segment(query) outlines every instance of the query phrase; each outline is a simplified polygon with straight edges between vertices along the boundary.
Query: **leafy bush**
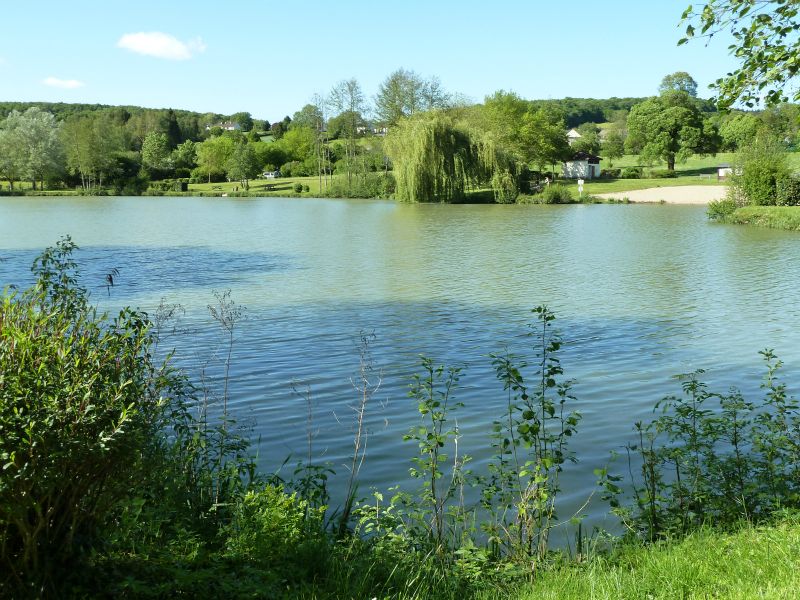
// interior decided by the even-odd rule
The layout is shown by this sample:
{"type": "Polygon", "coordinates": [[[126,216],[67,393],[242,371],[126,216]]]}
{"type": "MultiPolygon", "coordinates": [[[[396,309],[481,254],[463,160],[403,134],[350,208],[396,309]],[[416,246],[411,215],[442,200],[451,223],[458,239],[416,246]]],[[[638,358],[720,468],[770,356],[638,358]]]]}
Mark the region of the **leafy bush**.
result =
{"type": "Polygon", "coordinates": [[[602,169],[600,176],[602,178],[619,178],[621,174],[621,168],[612,168],[610,169],[602,169]]]}
{"type": "Polygon", "coordinates": [[[388,197],[394,190],[395,179],[391,174],[375,173],[368,173],[358,175],[353,177],[352,181],[348,183],[347,178],[343,176],[339,176],[333,179],[329,187],[326,195],[331,197],[348,198],[373,198],[388,197]]]}
{"type": "Polygon", "coordinates": [[[625,179],[638,179],[642,177],[642,167],[625,167],[620,174],[620,178],[625,179]]]}
{"type": "Polygon", "coordinates": [[[609,477],[606,471],[600,472],[613,508],[630,529],[648,540],[685,534],[711,522],[719,527],[733,526],[744,520],[759,521],[769,518],[780,509],[800,507],[800,408],[778,377],[782,364],[769,349],[762,353],[767,369],[762,386],[766,394],[761,402],[748,401],[740,391],[732,389],[727,393],[711,393],[700,379],[703,370],[681,376],[683,395],[665,397],[656,407],[659,416],[648,424],[636,423],[636,442],[627,446],[629,456],[636,455],[639,475],[630,470],[634,493],[632,506],[622,506],[619,500],[622,490],[617,484],[621,477],[609,477]]]}
{"type": "Polygon", "coordinates": [[[279,487],[267,485],[258,490],[249,491],[236,503],[230,524],[226,526],[226,553],[229,557],[247,561],[254,561],[265,565],[290,561],[297,548],[303,542],[310,525],[317,531],[321,531],[322,511],[317,508],[310,517],[308,503],[298,498],[296,494],[288,495],[279,487]],[[316,523],[308,523],[308,518],[314,519],[316,523]]]}
{"type": "Polygon", "coordinates": [[[514,203],[519,195],[519,190],[514,177],[508,170],[496,171],[492,177],[491,184],[494,195],[495,202],[500,203],[514,203]]]}
{"type": "Polygon", "coordinates": [[[306,193],[310,192],[310,187],[307,185],[302,185],[302,191],[306,193]]]}
{"type": "Polygon", "coordinates": [[[723,220],[737,209],[737,205],[735,201],[731,199],[714,200],[710,202],[707,208],[707,217],[712,220],[723,220]]]}
{"type": "Polygon", "coordinates": [[[303,162],[297,161],[291,161],[284,164],[280,167],[280,172],[282,177],[301,177],[311,175],[312,173],[303,162]]]}
{"type": "Polygon", "coordinates": [[[677,177],[677,172],[673,170],[663,169],[652,169],[650,172],[650,177],[658,179],[661,178],[673,178],[677,177]]]}
{"type": "Polygon", "coordinates": [[[734,174],[731,178],[731,188],[749,204],[754,205],[775,205],[777,200],[777,182],[789,176],[786,164],[786,155],[780,143],[773,139],[761,137],[738,154],[734,174]]]}
{"type": "Polygon", "coordinates": [[[149,191],[168,191],[183,192],[188,191],[189,178],[181,178],[179,179],[166,179],[159,181],[151,181],[149,185],[149,191]]]}
{"type": "Polygon", "coordinates": [[[152,363],[152,340],[145,315],[125,308],[114,320],[99,314],[89,305],[86,291],[77,285],[77,266],[70,256],[75,246],[68,237],[46,251],[33,263],[37,284],[26,292],[5,294],[0,305],[0,458],[3,466],[0,477],[0,527],[4,538],[0,548],[0,596],[14,585],[50,592],[62,573],[96,542],[99,528],[142,477],[152,445],[154,429],[158,428],[172,383],[166,370],[152,363]]]}
{"type": "Polygon", "coordinates": [[[776,183],[776,204],[784,206],[796,206],[800,205],[800,176],[790,175],[779,179],[776,183]]]}
{"type": "Polygon", "coordinates": [[[573,202],[574,198],[571,191],[567,187],[559,185],[549,185],[551,186],[546,186],[541,195],[542,203],[547,204],[568,204],[573,202]]]}
{"type": "Polygon", "coordinates": [[[303,190],[303,184],[299,182],[297,182],[293,185],[293,189],[295,193],[301,193],[303,190]]]}

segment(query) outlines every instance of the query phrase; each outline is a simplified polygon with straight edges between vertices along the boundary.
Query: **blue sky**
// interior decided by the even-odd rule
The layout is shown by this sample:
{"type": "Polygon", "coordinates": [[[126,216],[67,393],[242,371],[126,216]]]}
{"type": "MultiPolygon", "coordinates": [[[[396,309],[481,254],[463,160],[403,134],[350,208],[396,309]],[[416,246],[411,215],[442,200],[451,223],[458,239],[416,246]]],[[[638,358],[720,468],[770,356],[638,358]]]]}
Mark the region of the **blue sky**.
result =
{"type": "Polygon", "coordinates": [[[0,52],[0,100],[84,102],[165,107],[224,113],[249,111],[256,117],[274,121],[301,108],[316,93],[325,93],[339,80],[356,77],[370,98],[386,76],[400,66],[426,76],[437,75],[447,91],[460,93],[477,101],[499,89],[512,90],[526,98],[645,96],[654,94],[663,75],[686,70],[699,82],[699,96],[709,97],[708,84],[734,67],[723,38],[676,47],[682,31],[678,23],[688,0],[575,0],[571,2],[411,0],[393,3],[360,0],[208,1],[31,0],[4,5],[0,52]]]}

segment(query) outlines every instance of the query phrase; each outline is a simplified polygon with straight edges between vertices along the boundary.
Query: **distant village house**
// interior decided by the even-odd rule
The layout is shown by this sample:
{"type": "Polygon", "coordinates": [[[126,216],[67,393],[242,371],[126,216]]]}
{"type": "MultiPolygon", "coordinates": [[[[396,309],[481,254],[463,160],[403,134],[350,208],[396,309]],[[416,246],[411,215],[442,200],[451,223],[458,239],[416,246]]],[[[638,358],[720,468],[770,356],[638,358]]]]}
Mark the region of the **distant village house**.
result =
{"type": "Polygon", "coordinates": [[[238,123],[230,121],[219,123],[206,125],[205,130],[208,131],[216,127],[218,127],[226,131],[237,131],[241,130],[241,125],[238,123]]]}
{"type": "Polygon", "coordinates": [[[568,143],[570,146],[578,139],[582,138],[582,136],[577,130],[573,128],[568,131],[566,135],[568,143]]]}

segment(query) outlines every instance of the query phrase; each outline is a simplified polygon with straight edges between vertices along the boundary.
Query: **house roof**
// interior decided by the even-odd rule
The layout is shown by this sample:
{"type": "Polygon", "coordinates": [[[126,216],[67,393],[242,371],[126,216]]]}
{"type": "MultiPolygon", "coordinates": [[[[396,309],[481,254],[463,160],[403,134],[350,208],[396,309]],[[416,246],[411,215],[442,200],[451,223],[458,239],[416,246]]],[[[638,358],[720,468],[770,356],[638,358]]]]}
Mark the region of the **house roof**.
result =
{"type": "Polygon", "coordinates": [[[565,162],[580,161],[586,160],[591,164],[597,164],[601,161],[601,157],[593,155],[584,151],[580,151],[575,153],[565,162]]]}
{"type": "Polygon", "coordinates": [[[566,134],[568,138],[577,139],[582,137],[582,136],[575,128],[569,130],[566,134]]]}

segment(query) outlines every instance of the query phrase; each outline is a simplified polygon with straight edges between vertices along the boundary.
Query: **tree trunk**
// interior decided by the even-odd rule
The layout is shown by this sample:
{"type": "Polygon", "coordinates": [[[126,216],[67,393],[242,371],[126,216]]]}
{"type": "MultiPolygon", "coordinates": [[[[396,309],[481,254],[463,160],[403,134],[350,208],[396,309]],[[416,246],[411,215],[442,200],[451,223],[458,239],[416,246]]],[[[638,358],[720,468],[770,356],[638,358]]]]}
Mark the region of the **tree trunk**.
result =
{"type": "Polygon", "coordinates": [[[674,171],[675,167],[675,155],[673,154],[668,154],[667,157],[667,169],[670,171],[674,171]]]}

